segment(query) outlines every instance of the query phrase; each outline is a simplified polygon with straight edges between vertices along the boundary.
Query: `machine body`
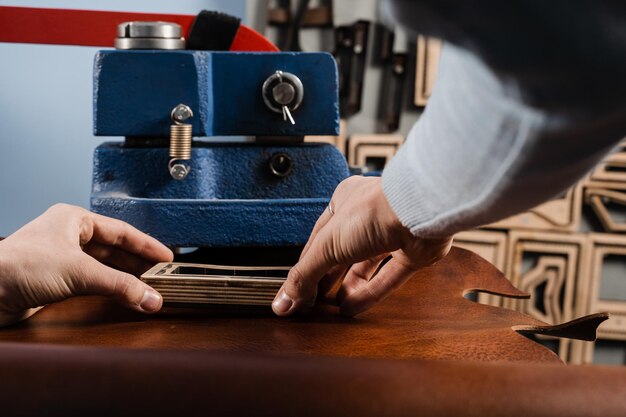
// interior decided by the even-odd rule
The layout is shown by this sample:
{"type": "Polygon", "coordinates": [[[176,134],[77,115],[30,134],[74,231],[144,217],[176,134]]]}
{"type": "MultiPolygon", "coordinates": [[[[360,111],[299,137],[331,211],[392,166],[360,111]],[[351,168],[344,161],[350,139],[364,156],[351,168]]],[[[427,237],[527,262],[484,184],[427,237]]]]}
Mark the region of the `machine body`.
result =
{"type": "Polygon", "coordinates": [[[302,142],[304,135],[336,135],[339,128],[338,90],[336,65],[331,55],[323,53],[253,53],[176,50],[120,50],[99,52],[95,58],[94,75],[94,135],[124,137],[125,141],[104,143],[95,150],[91,208],[95,212],[124,220],[173,247],[249,247],[296,246],[305,244],[316,220],[327,205],[334,189],[349,173],[345,158],[334,146],[302,142]],[[178,134],[189,138],[189,152],[168,148],[178,134]],[[254,136],[257,141],[243,142],[227,141],[224,136],[254,136]],[[289,76],[298,79],[301,85],[291,82],[289,76]],[[182,174],[173,167],[189,170],[182,174]]]}

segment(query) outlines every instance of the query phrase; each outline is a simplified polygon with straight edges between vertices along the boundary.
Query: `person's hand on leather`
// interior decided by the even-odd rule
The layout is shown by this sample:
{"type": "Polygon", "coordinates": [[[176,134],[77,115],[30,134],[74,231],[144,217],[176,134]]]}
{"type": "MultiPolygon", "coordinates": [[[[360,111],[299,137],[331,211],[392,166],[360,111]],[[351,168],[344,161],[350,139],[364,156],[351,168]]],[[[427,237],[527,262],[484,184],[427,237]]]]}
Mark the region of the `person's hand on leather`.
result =
{"type": "Polygon", "coordinates": [[[130,308],[142,312],[150,313],[158,311],[162,305],[162,298],[159,293],[136,278],[157,262],[173,260],[173,253],[158,241],[124,222],[92,213],[82,208],[61,204],[50,208],[42,215],[0,242],[0,325],[8,324],[30,316],[42,306],[77,295],[101,295],[111,297],[130,308]]]}
{"type": "Polygon", "coordinates": [[[428,239],[417,237],[401,224],[384,196],[380,178],[354,176],[340,183],[335,191],[328,209],[320,216],[302,253],[299,262],[292,268],[272,304],[273,311],[280,316],[287,316],[299,310],[313,305],[318,295],[332,295],[333,290],[343,281],[336,295],[342,315],[353,316],[369,308],[389,295],[410,278],[419,269],[432,264],[446,255],[452,245],[452,237],[432,238],[428,239]],[[381,267],[381,263],[390,256],[389,260],[381,267]]]}

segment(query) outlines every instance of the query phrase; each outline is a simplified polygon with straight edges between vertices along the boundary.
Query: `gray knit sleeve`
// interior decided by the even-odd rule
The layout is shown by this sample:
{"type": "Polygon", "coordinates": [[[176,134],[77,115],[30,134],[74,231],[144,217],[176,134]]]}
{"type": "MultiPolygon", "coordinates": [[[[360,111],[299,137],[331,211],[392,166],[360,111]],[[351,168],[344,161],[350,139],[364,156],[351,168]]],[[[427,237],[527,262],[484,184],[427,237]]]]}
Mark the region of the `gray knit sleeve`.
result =
{"type": "Polygon", "coordinates": [[[418,236],[443,236],[495,221],[525,210],[558,194],[584,175],[620,138],[624,132],[612,121],[586,114],[549,113],[525,105],[512,83],[504,84],[477,56],[465,49],[446,44],[442,52],[439,75],[433,93],[423,115],[410,132],[405,144],[383,172],[382,180],[384,193],[401,222],[418,236]]]}

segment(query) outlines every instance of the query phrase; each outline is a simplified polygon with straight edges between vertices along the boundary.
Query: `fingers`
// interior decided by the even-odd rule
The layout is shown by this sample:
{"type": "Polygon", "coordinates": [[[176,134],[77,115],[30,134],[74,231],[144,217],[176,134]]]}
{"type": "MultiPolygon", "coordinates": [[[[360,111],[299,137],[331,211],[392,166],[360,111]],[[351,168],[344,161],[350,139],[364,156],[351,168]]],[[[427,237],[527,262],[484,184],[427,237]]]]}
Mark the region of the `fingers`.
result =
{"type": "Polygon", "coordinates": [[[287,280],[283,284],[272,304],[272,308],[275,313],[280,316],[286,316],[304,307],[308,307],[314,304],[317,294],[317,287],[324,274],[338,263],[333,259],[329,245],[332,246],[332,226],[333,218],[321,229],[311,243],[307,252],[293,268],[289,272],[287,280]]]}
{"type": "Polygon", "coordinates": [[[129,273],[135,276],[139,276],[145,272],[153,266],[155,262],[150,262],[140,257],[113,246],[104,245],[94,241],[92,241],[83,247],[83,251],[97,260],[104,264],[129,273]]]}
{"type": "Polygon", "coordinates": [[[318,299],[323,299],[326,301],[331,302],[335,300],[337,293],[341,286],[341,284],[348,270],[348,266],[344,265],[335,265],[322,278],[318,285],[318,299]]]}
{"type": "Polygon", "coordinates": [[[173,260],[173,252],[157,240],[143,233],[132,226],[122,221],[99,215],[91,212],[90,216],[93,221],[93,235],[92,240],[101,244],[117,247],[152,262],[169,262],[173,260]]]}
{"type": "Polygon", "coordinates": [[[157,312],[162,307],[162,298],[159,293],[132,275],[109,267],[102,264],[86,254],[81,254],[80,265],[71,276],[72,286],[75,294],[88,295],[101,295],[111,297],[122,304],[137,311],[149,313],[157,312]]]}
{"type": "Polygon", "coordinates": [[[379,267],[380,263],[390,254],[385,253],[355,264],[348,270],[342,285],[338,292],[337,297],[340,304],[349,296],[362,288],[374,275],[379,267]]]}
{"type": "Polygon", "coordinates": [[[331,219],[332,215],[327,207],[320,216],[316,222],[308,240],[301,253],[300,259],[305,256],[309,249],[311,244],[319,232],[328,222],[331,219]]]}
{"type": "Polygon", "coordinates": [[[362,312],[368,309],[388,296],[414,275],[416,271],[414,268],[408,267],[400,263],[392,257],[380,270],[373,279],[366,281],[362,280],[350,290],[346,291],[347,294],[340,306],[340,313],[347,316],[353,316],[362,312]]]}
{"type": "MultiPolygon", "coordinates": [[[[287,279],[276,296],[272,305],[274,312],[280,316],[286,316],[304,307],[313,306],[321,280],[335,265],[356,263],[378,255],[400,249],[402,240],[400,235],[405,231],[398,227],[399,222],[386,201],[379,179],[351,177],[339,184],[332,197],[335,214],[331,214],[327,208],[318,221],[311,236],[301,255],[299,262],[292,268],[287,279]]],[[[341,276],[335,272],[328,274],[330,283],[336,283],[341,276]]]]}

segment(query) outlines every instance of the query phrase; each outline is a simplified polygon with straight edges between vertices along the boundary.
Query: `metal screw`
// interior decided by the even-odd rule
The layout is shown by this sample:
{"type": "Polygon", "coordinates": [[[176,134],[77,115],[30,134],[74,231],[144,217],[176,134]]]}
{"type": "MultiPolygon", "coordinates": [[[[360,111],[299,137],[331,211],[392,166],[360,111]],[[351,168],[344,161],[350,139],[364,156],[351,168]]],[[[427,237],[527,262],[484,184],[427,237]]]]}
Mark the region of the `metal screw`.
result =
{"type": "Polygon", "coordinates": [[[292,112],[299,108],[303,100],[304,90],[301,80],[294,74],[278,70],[264,81],[262,88],[262,96],[264,101],[268,108],[275,112],[283,115],[283,120],[288,121],[293,125],[295,122],[292,112]]]}
{"type": "Polygon", "coordinates": [[[273,99],[279,104],[285,106],[291,104],[294,99],[296,95],[296,91],[294,87],[290,84],[286,82],[281,82],[274,87],[273,86],[272,93],[273,99]]]}
{"type": "Polygon", "coordinates": [[[184,104],[179,104],[172,110],[171,115],[171,119],[175,122],[179,122],[177,123],[183,122],[189,118],[193,117],[193,113],[190,107],[184,104]]]}
{"type": "Polygon", "coordinates": [[[187,166],[183,164],[177,163],[179,164],[175,164],[170,167],[170,174],[174,180],[181,180],[185,178],[189,173],[191,169],[187,166]]]}

